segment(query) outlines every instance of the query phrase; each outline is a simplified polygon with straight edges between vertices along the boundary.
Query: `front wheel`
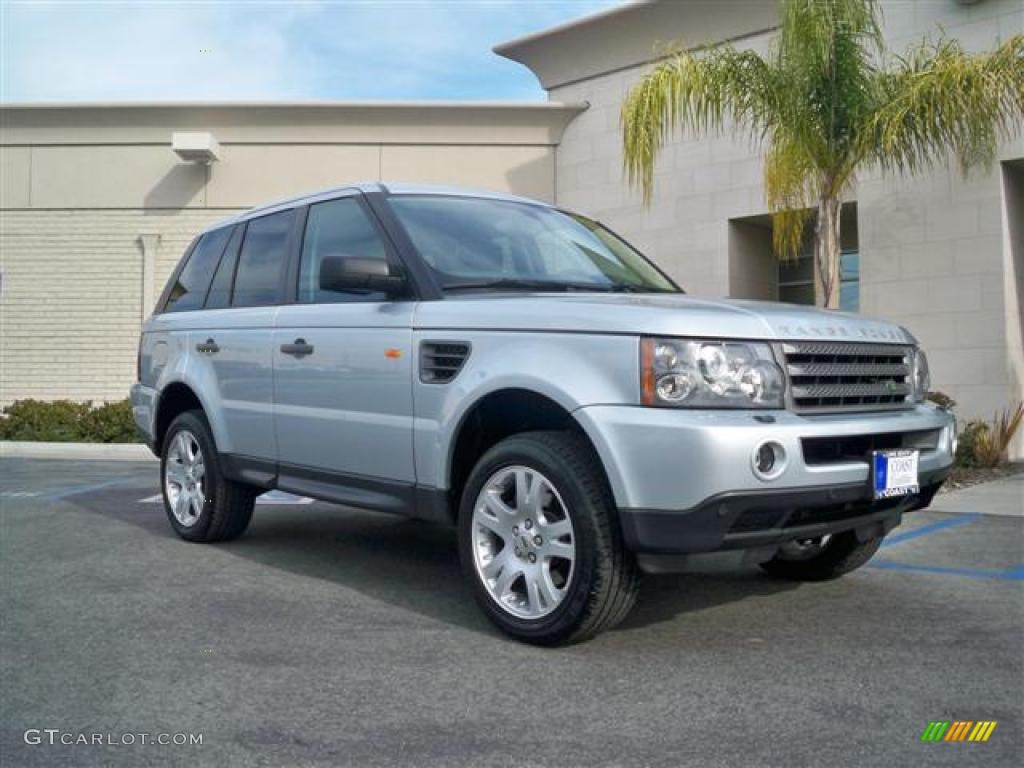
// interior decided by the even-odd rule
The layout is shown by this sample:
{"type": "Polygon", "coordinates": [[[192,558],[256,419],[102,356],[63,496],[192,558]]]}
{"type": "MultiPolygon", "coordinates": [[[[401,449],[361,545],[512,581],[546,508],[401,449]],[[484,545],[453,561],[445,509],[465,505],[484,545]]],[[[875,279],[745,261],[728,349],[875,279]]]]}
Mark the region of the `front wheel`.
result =
{"type": "Polygon", "coordinates": [[[247,528],[251,519],[255,498],[258,492],[255,488],[229,480],[222,473],[211,429],[202,411],[195,410],[183,413],[176,417],[167,430],[161,454],[161,480],[165,510],[172,527],[185,540],[208,542],[229,540],[240,536],[247,528]]]}
{"type": "Polygon", "coordinates": [[[620,622],[635,602],[639,576],[632,555],[623,546],[611,493],[598,460],[590,447],[579,436],[566,432],[532,432],[508,437],[489,450],[475,466],[465,487],[460,508],[459,543],[464,570],[473,584],[475,597],[489,619],[504,632],[527,642],[549,645],[582,641],[620,622]]]}
{"type": "Polygon", "coordinates": [[[883,537],[876,536],[863,541],[859,540],[853,530],[841,533],[812,539],[797,540],[783,544],[773,559],[759,565],[763,570],[771,575],[797,581],[822,581],[837,578],[866,564],[880,547],[883,537]]]}

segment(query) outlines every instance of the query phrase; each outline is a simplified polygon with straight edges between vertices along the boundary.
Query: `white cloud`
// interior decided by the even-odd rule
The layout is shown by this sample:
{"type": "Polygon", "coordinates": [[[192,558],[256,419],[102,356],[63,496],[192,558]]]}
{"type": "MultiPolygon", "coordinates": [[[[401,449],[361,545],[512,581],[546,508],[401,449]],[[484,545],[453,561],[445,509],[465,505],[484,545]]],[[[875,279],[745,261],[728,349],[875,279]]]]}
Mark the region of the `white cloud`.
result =
{"type": "Polygon", "coordinates": [[[322,98],[355,99],[470,99],[543,98],[543,93],[529,71],[490,52],[496,43],[616,4],[622,0],[572,0],[520,2],[379,2],[318,3],[85,3],[81,4],[5,3],[2,10],[2,74],[0,98],[4,101],[189,100],[236,100],[322,98]]]}

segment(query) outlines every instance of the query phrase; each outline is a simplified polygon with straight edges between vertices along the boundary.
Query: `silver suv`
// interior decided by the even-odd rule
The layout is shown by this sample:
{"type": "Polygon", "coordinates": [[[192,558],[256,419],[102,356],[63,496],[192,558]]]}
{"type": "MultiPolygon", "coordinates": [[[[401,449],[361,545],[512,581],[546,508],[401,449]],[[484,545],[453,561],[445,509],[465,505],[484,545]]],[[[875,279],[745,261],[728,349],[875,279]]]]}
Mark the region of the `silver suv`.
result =
{"type": "Polygon", "coordinates": [[[456,525],[461,559],[482,610],[499,628],[525,641],[552,644],[582,640],[618,623],[634,605],[640,572],[679,570],[704,553],[723,551],[781,578],[811,580],[835,578],[864,564],[905,512],[927,506],[952,466],[955,432],[951,415],[926,403],[927,359],[906,329],[866,317],[779,304],[692,298],[634,249],[596,221],[531,200],[458,190],[372,184],[335,189],[253,210],[205,231],[190,245],[143,330],[132,398],[136,423],[161,462],[163,496],[170,524],[185,540],[222,541],[244,533],[258,493],[274,488],[333,502],[456,525]]]}

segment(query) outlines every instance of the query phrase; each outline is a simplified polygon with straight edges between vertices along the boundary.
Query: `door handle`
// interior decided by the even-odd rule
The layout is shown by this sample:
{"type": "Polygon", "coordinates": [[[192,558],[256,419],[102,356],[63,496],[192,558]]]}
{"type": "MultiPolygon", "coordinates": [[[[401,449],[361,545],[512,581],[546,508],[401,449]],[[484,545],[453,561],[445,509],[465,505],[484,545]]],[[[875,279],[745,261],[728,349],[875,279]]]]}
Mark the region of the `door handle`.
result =
{"type": "Polygon", "coordinates": [[[280,351],[285,354],[300,357],[312,354],[314,350],[313,345],[309,344],[302,338],[297,338],[293,343],[280,345],[280,351]]]}
{"type": "Polygon", "coordinates": [[[208,354],[213,354],[218,352],[220,348],[219,347],[213,338],[208,338],[205,342],[197,344],[196,347],[197,351],[208,354]]]}

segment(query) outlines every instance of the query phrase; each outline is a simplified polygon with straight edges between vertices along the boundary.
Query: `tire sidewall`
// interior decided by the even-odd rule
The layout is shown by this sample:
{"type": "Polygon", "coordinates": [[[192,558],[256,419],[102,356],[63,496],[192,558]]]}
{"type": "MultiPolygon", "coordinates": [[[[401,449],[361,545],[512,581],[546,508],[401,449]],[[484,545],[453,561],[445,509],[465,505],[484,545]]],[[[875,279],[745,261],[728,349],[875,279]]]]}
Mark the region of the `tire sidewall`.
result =
{"type": "Polygon", "coordinates": [[[527,433],[509,438],[490,449],[474,467],[464,489],[459,510],[459,550],[464,572],[471,583],[475,599],[487,615],[502,629],[515,636],[540,642],[550,638],[552,642],[568,634],[581,623],[596,578],[598,542],[593,516],[603,512],[594,508],[582,488],[559,456],[538,441],[531,441],[527,433]],[[568,593],[559,606],[550,615],[537,619],[523,619],[504,611],[491,596],[476,569],[473,548],[473,513],[477,497],[488,480],[499,470],[520,464],[541,472],[556,488],[564,503],[573,527],[576,556],[568,593]]]}
{"type": "Polygon", "coordinates": [[[161,453],[160,474],[161,491],[165,512],[172,527],[177,534],[186,540],[204,541],[211,525],[216,502],[219,483],[219,468],[216,462],[216,451],[209,428],[204,418],[195,411],[181,414],[175,418],[166,433],[161,453]],[[197,523],[191,526],[184,526],[178,521],[173,512],[167,494],[165,478],[167,460],[170,446],[176,434],[183,430],[187,430],[195,436],[203,455],[205,469],[204,484],[205,502],[197,523]]]}

